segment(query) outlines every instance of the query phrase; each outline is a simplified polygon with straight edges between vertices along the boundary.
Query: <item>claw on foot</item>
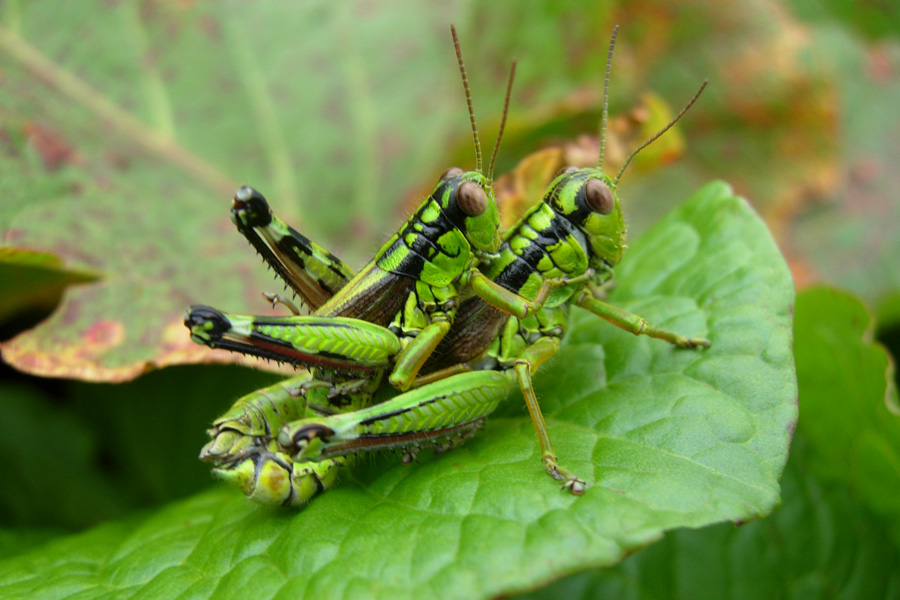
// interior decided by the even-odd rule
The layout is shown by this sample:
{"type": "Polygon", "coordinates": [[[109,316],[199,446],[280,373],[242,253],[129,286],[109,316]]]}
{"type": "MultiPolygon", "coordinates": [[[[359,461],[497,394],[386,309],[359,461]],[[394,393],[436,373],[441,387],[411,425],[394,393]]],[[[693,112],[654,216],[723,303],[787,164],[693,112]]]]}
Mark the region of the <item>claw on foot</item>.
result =
{"type": "Polygon", "coordinates": [[[709,348],[711,346],[711,342],[707,339],[703,338],[684,338],[678,345],[679,347],[687,349],[705,348],[709,348]]]}
{"type": "Polygon", "coordinates": [[[559,466],[556,461],[555,457],[544,457],[544,460],[548,474],[558,481],[563,481],[562,489],[567,491],[575,495],[582,495],[587,487],[586,482],[567,470],[559,466]]]}

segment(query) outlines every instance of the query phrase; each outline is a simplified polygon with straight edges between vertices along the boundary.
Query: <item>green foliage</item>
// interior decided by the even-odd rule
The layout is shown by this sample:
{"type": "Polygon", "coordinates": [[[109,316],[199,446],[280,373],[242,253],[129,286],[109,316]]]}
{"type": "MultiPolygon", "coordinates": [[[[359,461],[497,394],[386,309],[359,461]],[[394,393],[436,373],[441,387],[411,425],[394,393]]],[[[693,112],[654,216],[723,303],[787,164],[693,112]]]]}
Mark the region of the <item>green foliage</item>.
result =
{"type": "MultiPolygon", "coordinates": [[[[184,307],[199,300],[240,312],[261,312],[260,290],[278,291],[227,221],[228,196],[242,182],[266,191],[285,219],[358,266],[406,214],[399,200],[452,164],[471,166],[472,151],[446,25],[460,29],[484,139],[496,127],[509,58],[519,57],[518,81],[498,173],[549,142],[572,138],[596,128],[607,35],[615,21],[623,24],[612,78],[611,115],[621,115],[646,90],[676,106],[706,76],[711,87],[680,127],[689,146],[685,158],[658,173],[628,172],[621,192],[632,232],[642,231],[712,177],[728,180],[766,216],[800,283],[823,278],[879,303],[882,325],[897,324],[899,172],[890,161],[899,148],[897,11],[890,7],[846,2],[708,3],[683,12],[660,0],[611,3],[547,0],[512,3],[324,2],[7,2],[0,4],[0,230],[0,315],[51,305],[64,288],[102,275],[103,281],[69,288],[54,316],[3,347],[3,359],[21,370],[103,381],[129,379],[158,366],[208,360],[208,352],[190,343],[180,322],[184,307]]],[[[540,469],[530,422],[513,396],[479,436],[449,455],[404,468],[394,456],[368,460],[302,512],[269,512],[210,482],[206,467],[194,459],[209,421],[241,394],[273,379],[236,368],[171,368],[123,386],[0,383],[0,452],[5,464],[0,509],[0,597],[446,596],[481,597],[527,589],[576,571],[616,561],[671,529],[761,516],[772,510],[794,416],[787,322],[790,291],[782,260],[746,206],[715,185],[628,250],[612,300],[667,328],[713,337],[713,348],[698,354],[631,337],[581,313],[561,355],[541,370],[536,383],[560,457],[595,484],[581,500],[559,494],[540,469]]],[[[870,317],[855,299],[819,289],[798,298],[795,340],[802,419],[782,484],[783,507],[766,520],[676,530],[613,568],[595,570],[545,590],[543,597],[785,597],[898,598],[898,439],[889,358],[870,341],[870,317]]]]}
{"type": "Polygon", "coordinates": [[[597,570],[570,578],[527,597],[536,599],[551,598],[693,599],[732,597],[777,600],[791,598],[900,598],[900,551],[896,534],[900,519],[896,511],[898,463],[896,456],[900,418],[887,410],[887,403],[896,403],[896,391],[892,379],[893,369],[886,351],[871,339],[871,318],[860,302],[845,293],[826,288],[814,288],[798,295],[794,327],[801,416],[782,484],[783,504],[771,517],[740,526],[721,525],[698,531],[683,530],[667,535],[665,540],[636,554],[614,568],[597,570]]]}
{"type": "Polygon", "coordinates": [[[790,459],[781,482],[784,504],[768,518],[739,526],[723,524],[697,531],[681,530],[668,534],[664,540],[639,552],[614,568],[596,570],[567,579],[524,597],[531,600],[562,598],[589,600],[612,598],[624,600],[714,600],[722,597],[779,600],[792,598],[819,599],[900,599],[900,552],[885,533],[883,524],[845,488],[825,484],[809,472],[821,458],[814,455],[800,434],[793,445],[790,459]]]}
{"type": "Polygon", "coordinates": [[[490,421],[485,432],[451,454],[409,467],[388,457],[356,470],[352,477],[299,512],[273,512],[251,504],[231,490],[217,489],[167,507],[150,516],[102,526],[81,535],[60,539],[1,565],[0,592],[11,597],[79,590],[90,596],[109,592],[209,596],[215,590],[314,597],[321,594],[378,597],[486,597],[528,588],[590,566],[613,563],[673,528],[743,520],[767,514],[779,501],[777,480],[783,467],[796,413],[793,362],[790,349],[791,278],[767,231],[749,207],[723,184],[710,184],[636,242],[621,266],[619,283],[610,300],[668,328],[710,337],[713,347],[701,352],[678,350],[656,340],[636,338],[583,313],[573,323],[573,334],[537,386],[559,455],[579,473],[590,474],[592,486],[581,499],[562,493],[544,475],[530,422],[520,407],[490,421]]]}
{"type": "Polygon", "coordinates": [[[884,348],[872,342],[873,326],[871,315],[859,301],[845,293],[825,288],[812,288],[798,298],[795,326],[795,353],[801,397],[801,407],[804,411],[803,432],[820,459],[815,464],[816,473],[825,481],[846,485],[869,510],[883,517],[895,542],[900,544],[900,498],[896,492],[900,487],[900,407],[894,382],[894,364],[884,348]]]}

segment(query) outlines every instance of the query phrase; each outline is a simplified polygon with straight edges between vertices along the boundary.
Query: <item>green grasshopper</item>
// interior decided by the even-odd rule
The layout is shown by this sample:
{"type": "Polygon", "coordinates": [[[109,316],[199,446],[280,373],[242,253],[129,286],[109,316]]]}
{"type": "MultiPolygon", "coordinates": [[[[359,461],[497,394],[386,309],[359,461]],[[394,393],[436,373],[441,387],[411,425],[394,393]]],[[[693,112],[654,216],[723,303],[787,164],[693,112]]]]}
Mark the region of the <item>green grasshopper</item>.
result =
{"type": "MultiPolygon", "coordinates": [[[[708,340],[684,337],[650,327],[643,319],[607,305],[591,295],[587,284],[606,281],[624,249],[624,224],[615,190],[621,175],[635,154],[673,125],[699,96],[700,91],[668,126],[633,152],[614,180],[600,172],[601,161],[595,169],[567,169],[552,183],[544,200],[507,234],[500,258],[492,261],[470,279],[474,288],[489,281],[524,296],[538,296],[548,279],[567,276],[569,285],[552,295],[543,311],[528,319],[511,318],[475,297],[464,302],[452,331],[442,345],[442,357],[432,368],[482,357],[464,368],[490,368],[504,370],[508,386],[487,387],[480,377],[484,371],[454,376],[442,385],[491,398],[480,406],[492,408],[512,385],[508,382],[518,379],[535,423],[548,471],[574,493],[582,493],[585,483],[557,464],[531,384],[531,376],[542,362],[555,353],[566,327],[568,304],[576,303],[627,330],[660,338],[682,347],[708,346],[708,340]]],[[[282,473],[278,481],[291,481],[297,498],[313,479],[321,484],[331,484],[313,465],[332,464],[351,452],[420,444],[482,419],[485,413],[458,403],[449,408],[440,405],[441,392],[429,385],[413,393],[403,394],[380,405],[345,414],[302,420],[283,428],[278,441],[294,455],[267,451],[244,463],[253,465],[252,477],[243,463],[232,470],[255,484],[271,480],[267,473],[282,473]],[[288,466],[295,471],[290,478],[283,475],[288,466]],[[302,462],[322,458],[322,463],[302,462]]],[[[601,149],[606,118],[606,99],[601,130],[601,149]]],[[[287,420],[275,418],[275,426],[287,420]]]]}
{"type": "MultiPolygon", "coordinates": [[[[629,332],[661,339],[681,348],[709,347],[709,341],[703,338],[689,338],[651,326],[646,320],[601,301],[594,292],[609,280],[625,249],[625,226],[616,190],[623,173],[636,154],[674,125],[696,101],[707,82],[669,124],[633,151],[613,179],[601,171],[607,111],[609,69],[617,28],[610,43],[601,127],[601,154],[596,168],[564,168],[549,187],[542,202],[530,210],[506,235],[498,257],[485,263],[467,279],[474,292],[489,282],[492,289],[496,284],[523,298],[536,298],[550,281],[567,282],[548,297],[540,311],[524,318],[505,314],[474,295],[461,305],[454,326],[423,370],[436,372],[431,379],[470,369],[497,369],[511,374],[518,381],[537,432],[544,462],[550,475],[564,482],[564,487],[577,495],[584,491],[585,482],[559,465],[530,379],[544,361],[556,354],[567,326],[569,305],[579,306],[629,332]]],[[[301,420],[282,427],[277,444],[297,461],[335,456],[354,446],[350,440],[370,434],[365,426],[375,413],[389,414],[393,411],[415,411],[416,398],[403,395],[359,413],[360,424],[353,425],[356,413],[301,420]]],[[[434,430],[463,423],[452,419],[438,421],[434,430]]],[[[390,446],[387,439],[382,447],[367,441],[367,450],[390,446]]],[[[408,433],[422,425],[411,418],[408,433]]],[[[396,436],[404,431],[394,428],[389,433],[396,436]]]]}
{"type": "MultiPolygon", "coordinates": [[[[624,249],[624,226],[618,199],[614,191],[625,167],[611,180],[599,168],[563,170],[551,184],[543,202],[532,209],[507,234],[498,259],[482,267],[482,275],[527,296],[523,290],[530,285],[532,290],[540,289],[540,279],[548,276],[567,277],[570,285],[552,296],[541,311],[526,320],[508,316],[475,297],[465,300],[450,333],[438,349],[443,352],[424,367],[426,371],[444,365],[468,361],[463,369],[483,369],[455,375],[373,406],[352,412],[303,419],[283,426],[274,450],[238,466],[244,482],[253,484],[251,496],[260,499],[260,490],[270,490],[272,477],[287,489],[287,481],[294,482],[291,498],[299,498],[307,490],[321,491],[333,482],[313,470],[347,459],[356,452],[402,448],[408,461],[420,447],[435,445],[439,451],[455,444],[447,438],[460,431],[469,435],[518,382],[535,423],[548,472],[575,495],[584,492],[585,482],[558,464],[530,380],[539,365],[556,353],[567,326],[569,305],[577,304],[631,332],[656,337],[685,348],[708,347],[708,339],[686,337],[652,327],[639,317],[610,306],[594,297],[588,284],[598,285],[609,278],[624,249]],[[250,477],[249,465],[264,476],[250,477]],[[543,261],[552,256],[556,262],[543,261]],[[553,265],[542,270],[539,265],[553,265]]],[[[649,142],[671,127],[695,101],[703,87],[683,111],[649,142]]],[[[285,423],[287,418],[272,419],[272,429],[285,423]]],[[[438,377],[447,373],[438,369],[438,377]]]]}

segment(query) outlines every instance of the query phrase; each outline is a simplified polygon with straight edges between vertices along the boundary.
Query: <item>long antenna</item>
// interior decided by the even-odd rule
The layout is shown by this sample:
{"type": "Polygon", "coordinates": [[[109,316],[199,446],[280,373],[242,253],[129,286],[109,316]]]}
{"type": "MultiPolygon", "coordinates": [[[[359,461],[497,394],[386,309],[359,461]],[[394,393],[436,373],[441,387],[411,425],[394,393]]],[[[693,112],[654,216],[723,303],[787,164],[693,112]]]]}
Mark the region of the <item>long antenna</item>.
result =
{"type": "Polygon", "coordinates": [[[696,101],[705,88],[708,82],[708,78],[702,84],[696,93],[683,109],[662,129],[635,149],[628,157],[615,177],[613,183],[617,185],[623,173],[628,165],[638,152],[645,148],[673,126],[687,111],[696,101]]]}
{"type": "Polygon", "coordinates": [[[475,148],[476,162],[476,170],[482,172],[482,151],[473,106],[469,85],[459,43],[458,37],[454,26],[452,23],[450,28],[464,88],[470,120],[472,128],[475,148]]]}
{"type": "Polygon", "coordinates": [[[617,23],[612,33],[608,51],[603,97],[603,106],[601,122],[600,137],[600,147],[598,163],[598,169],[602,169],[602,165],[605,151],[605,136],[607,124],[608,112],[608,95],[610,79],[611,63],[619,26],[617,23]]]}
{"type": "Polygon", "coordinates": [[[517,61],[514,59],[512,63],[505,99],[501,122],[499,129],[498,134],[489,165],[489,169],[487,177],[488,181],[493,181],[493,175],[495,162],[505,128],[513,83],[516,71],[517,61]]]}

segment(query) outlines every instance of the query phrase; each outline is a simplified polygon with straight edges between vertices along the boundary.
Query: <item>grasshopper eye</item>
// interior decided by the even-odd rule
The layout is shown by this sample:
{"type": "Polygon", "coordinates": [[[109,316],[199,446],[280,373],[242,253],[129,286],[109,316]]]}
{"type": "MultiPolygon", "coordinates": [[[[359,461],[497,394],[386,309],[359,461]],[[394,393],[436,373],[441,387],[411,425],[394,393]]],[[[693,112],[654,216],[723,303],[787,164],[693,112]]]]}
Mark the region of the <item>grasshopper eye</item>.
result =
{"type": "Polygon", "coordinates": [[[449,177],[459,176],[465,174],[462,168],[456,167],[452,167],[447,169],[441,174],[440,179],[445,179],[449,177]]]}
{"type": "Polygon", "coordinates": [[[473,181],[465,181],[457,188],[457,203],[461,210],[467,215],[471,217],[475,217],[480,215],[486,211],[488,202],[487,196],[483,188],[473,181]]]}
{"type": "Polygon", "coordinates": [[[574,166],[564,166],[555,174],[554,178],[558,177],[564,174],[568,174],[576,172],[578,168],[574,166]]]}
{"type": "Polygon", "coordinates": [[[608,186],[598,179],[590,179],[586,182],[585,189],[585,197],[590,207],[595,211],[603,215],[607,215],[611,213],[615,206],[615,201],[612,193],[608,186]]]}

